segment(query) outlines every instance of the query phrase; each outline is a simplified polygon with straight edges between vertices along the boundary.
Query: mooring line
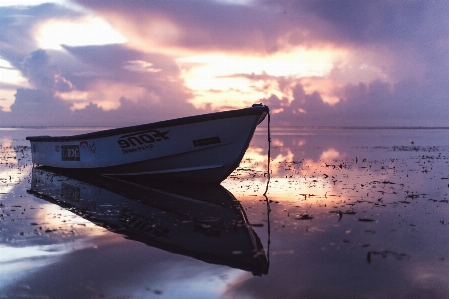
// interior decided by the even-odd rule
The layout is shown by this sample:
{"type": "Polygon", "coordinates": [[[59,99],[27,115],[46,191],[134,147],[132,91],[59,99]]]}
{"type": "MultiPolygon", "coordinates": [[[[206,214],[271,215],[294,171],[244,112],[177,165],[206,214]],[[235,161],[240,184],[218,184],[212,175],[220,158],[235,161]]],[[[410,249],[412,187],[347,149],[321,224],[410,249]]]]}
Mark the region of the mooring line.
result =
{"type": "Polygon", "coordinates": [[[268,268],[270,264],[270,249],[271,239],[270,216],[271,210],[269,200],[267,196],[267,194],[271,177],[270,171],[271,153],[271,142],[270,121],[270,115],[269,108],[266,106],[268,110],[268,151],[267,172],[267,180],[265,192],[264,191],[263,195],[265,198],[266,203],[267,207],[267,227],[268,231],[267,252],[267,258],[268,268]]]}
{"type": "MultiPolygon", "coordinates": [[[[270,170],[271,150],[271,141],[270,122],[270,112],[268,107],[266,106],[268,110],[268,151],[267,171],[267,182],[265,191],[263,194],[267,199],[266,195],[268,191],[270,181],[271,177],[270,170]]],[[[267,201],[268,203],[268,198],[267,201]]]]}

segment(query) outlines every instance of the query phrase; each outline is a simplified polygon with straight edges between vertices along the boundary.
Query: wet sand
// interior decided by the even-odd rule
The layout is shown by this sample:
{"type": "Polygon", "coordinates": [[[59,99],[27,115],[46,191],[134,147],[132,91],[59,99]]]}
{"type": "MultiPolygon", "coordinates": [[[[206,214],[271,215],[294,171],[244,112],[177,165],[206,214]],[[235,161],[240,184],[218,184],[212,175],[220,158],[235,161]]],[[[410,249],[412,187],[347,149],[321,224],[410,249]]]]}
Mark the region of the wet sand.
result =
{"type": "Polygon", "coordinates": [[[148,185],[138,187],[134,185],[33,171],[25,135],[76,134],[72,129],[1,129],[0,169],[0,298],[344,298],[447,298],[449,294],[448,278],[449,210],[449,130],[441,129],[299,129],[277,128],[272,129],[271,160],[271,178],[266,199],[263,195],[267,181],[267,152],[266,131],[258,131],[239,168],[217,190],[198,187],[148,185]]]}

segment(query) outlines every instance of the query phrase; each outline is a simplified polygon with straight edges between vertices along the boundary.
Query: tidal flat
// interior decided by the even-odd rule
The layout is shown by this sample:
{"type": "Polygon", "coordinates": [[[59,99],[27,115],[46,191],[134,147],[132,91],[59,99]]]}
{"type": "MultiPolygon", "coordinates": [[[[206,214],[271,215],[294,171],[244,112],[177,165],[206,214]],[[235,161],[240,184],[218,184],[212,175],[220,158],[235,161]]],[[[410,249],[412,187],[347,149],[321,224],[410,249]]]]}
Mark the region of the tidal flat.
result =
{"type": "Polygon", "coordinates": [[[268,145],[266,128],[258,129],[239,167],[219,186],[120,181],[86,175],[74,175],[33,167],[29,145],[24,137],[34,135],[70,135],[93,131],[95,128],[0,128],[0,298],[449,298],[449,128],[271,128],[270,162],[268,170],[268,145]]]}

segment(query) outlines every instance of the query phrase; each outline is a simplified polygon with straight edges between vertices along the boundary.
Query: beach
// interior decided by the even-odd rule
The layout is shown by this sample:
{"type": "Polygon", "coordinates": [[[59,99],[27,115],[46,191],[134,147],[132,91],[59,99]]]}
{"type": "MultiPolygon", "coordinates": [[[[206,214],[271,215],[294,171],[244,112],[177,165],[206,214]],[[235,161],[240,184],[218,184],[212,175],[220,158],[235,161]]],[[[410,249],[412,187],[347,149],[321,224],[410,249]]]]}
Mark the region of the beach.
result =
{"type": "Polygon", "coordinates": [[[178,185],[166,187],[70,176],[33,169],[29,144],[24,137],[35,135],[70,135],[90,132],[99,128],[0,128],[0,298],[448,298],[449,254],[449,128],[317,128],[279,127],[271,128],[271,145],[268,144],[266,128],[259,128],[238,168],[217,188],[178,185]],[[270,163],[268,168],[268,150],[270,146],[270,163]]]}

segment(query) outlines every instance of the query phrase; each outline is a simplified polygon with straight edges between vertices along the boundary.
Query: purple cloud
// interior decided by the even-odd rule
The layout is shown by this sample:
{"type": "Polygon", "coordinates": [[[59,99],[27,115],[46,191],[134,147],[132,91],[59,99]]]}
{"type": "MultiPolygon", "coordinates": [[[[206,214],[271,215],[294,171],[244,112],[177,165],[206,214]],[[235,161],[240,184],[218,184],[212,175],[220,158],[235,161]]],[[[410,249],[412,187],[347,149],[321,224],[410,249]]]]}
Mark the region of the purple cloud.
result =
{"type": "MultiPolygon", "coordinates": [[[[1,56],[22,72],[36,89],[31,99],[45,102],[39,92],[49,93],[46,100],[58,104],[47,112],[63,111],[68,116],[63,120],[79,124],[79,120],[101,124],[138,122],[149,118],[171,117],[201,113],[205,111],[196,109],[188,102],[195,97],[195,91],[188,88],[182,76],[182,69],[176,59],[181,55],[198,55],[216,52],[260,56],[288,52],[290,48],[301,46],[307,49],[334,49],[349,53],[343,61],[335,61],[333,71],[322,77],[293,77],[263,73],[255,74],[238,72],[230,77],[247,79],[264,92],[277,85],[281,93],[258,100],[271,106],[275,123],[289,125],[387,125],[438,126],[449,125],[445,112],[449,105],[446,96],[449,92],[446,75],[449,70],[449,60],[445,45],[449,40],[449,29],[445,14],[449,4],[438,2],[336,1],[257,1],[242,5],[210,1],[135,1],[91,1],[77,0],[77,4],[89,9],[106,20],[131,42],[121,45],[89,46],[79,47],[63,46],[64,51],[39,50],[33,35],[33,28],[41,22],[56,17],[78,17],[86,13],[53,4],[41,5],[20,10],[16,8],[0,8],[0,15],[5,21],[0,24],[1,56]],[[324,102],[330,96],[341,101],[333,105],[324,102]],[[109,112],[102,100],[115,103],[109,112]],[[317,85],[314,91],[304,80],[311,80],[317,85]],[[283,99],[283,90],[288,90],[293,95],[283,99]]],[[[24,90],[19,90],[11,113],[1,113],[0,123],[6,124],[19,112],[24,116],[31,103],[23,99],[24,90]]]]}
{"type": "Polygon", "coordinates": [[[28,77],[31,84],[33,84],[36,88],[41,89],[47,91],[69,91],[73,89],[72,83],[62,76],[58,68],[54,65],[50,64],[49,57],[46,51],[42,50],[36,50],[31,53],[25,60],[22,68],[24,75],[28,77]]]}

